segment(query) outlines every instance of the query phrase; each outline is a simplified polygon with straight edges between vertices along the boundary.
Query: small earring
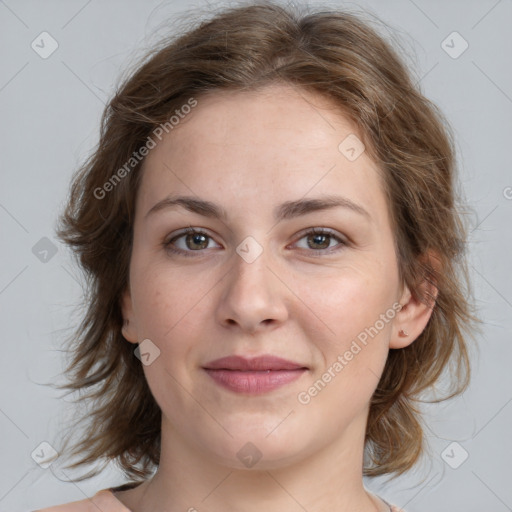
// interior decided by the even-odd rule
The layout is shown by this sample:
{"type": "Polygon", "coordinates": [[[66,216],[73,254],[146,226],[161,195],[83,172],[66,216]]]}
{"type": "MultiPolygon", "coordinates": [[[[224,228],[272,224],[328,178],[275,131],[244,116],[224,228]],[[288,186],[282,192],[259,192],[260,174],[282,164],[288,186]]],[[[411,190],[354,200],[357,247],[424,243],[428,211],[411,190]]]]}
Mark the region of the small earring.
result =
{"type": "Polygon", "coordinates": [[[398,335],[402,337],[406,337],[410,334],[405,330],[401,329],[398,334],[400,334],[398,335]]]}

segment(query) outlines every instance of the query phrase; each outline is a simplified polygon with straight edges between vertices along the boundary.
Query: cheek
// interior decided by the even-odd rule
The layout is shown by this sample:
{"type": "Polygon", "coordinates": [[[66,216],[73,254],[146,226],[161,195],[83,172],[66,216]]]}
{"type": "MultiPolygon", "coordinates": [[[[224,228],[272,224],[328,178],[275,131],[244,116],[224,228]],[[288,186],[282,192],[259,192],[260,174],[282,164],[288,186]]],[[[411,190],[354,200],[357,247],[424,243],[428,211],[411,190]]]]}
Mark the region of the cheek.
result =
{"type": "MultiPolygon", "coordinates": [[[[331,341],[338,342],[352,338],[367,327],[372,325],[391,307],[396,296],[396,281],[393,271],[384,274],[379,269],[380,265],[367,265],[363,269],[362,265],[342,268],[323,276],[297,276],[297,295],[302,298],[316,318],[316,326],[323,326],[322,330],[331,341]]],[[[309,314],[308,320],[312,318],[309,314]]]]}
{"type": "Polygon", "coordinates": [[[339,274],[336,279],[326,279],[323,288],[313,288],[304,285],[303,292],[308,294],[308,302],[318,317],[313,328],[311,323],[304,319],[301,330],[306,330],[310,342],[316,346],[319,357],[309,381],[301,390],[298,401],[310,415],[325,415],[326,408],[331,411],[333,424],[338,425],[364,411],[368,405],[378,383],[387,358],[392,322],[395,315],[393,288],[386,280],[369,279],[367,273],[348,272],[339,274]]]}
{"type": "Polygon", "coordinates": [[[201,303],[215,282],[209,283],[209,277],[204,275],[199,277],[197,272],[191,272],[185,268],[180,269],[171,267],[168,262],[156,262],[141,269],[134,277],[132,291],[137,322],[142,335],[148,337],[152,336],[161,342],[181,331],[195,329],[202,324],[192,319],[201,309],[201,303]]]}
{"type": "Polygon", "coordinates": [[[303,389],[302,397],[305,401],[312,400],[319,407],[321,403],[329,407],[335,404],[343,403],[346,411],[354,412],[366,406],[378,383],[388,355],[392,321],[396,313],[393,307],[396,297],[396,285],[397,275],[391,270],[387,273],[382,271],[381,264],[375,263],[370,265],[354,265],[340,269],[329,277],[321,280],[315,279],[317,286],[313,286],[307,279],[301,278],[302,287],[300,291],[315,314],[304,318],[301,328],[308,333],[309,341],[316,346],[318,357],[311,380],[312,387],[303,389]]]}
{"type": "Polygon", "coordinates": [[[138,334],[139,339],[149,339],[159,348],[159,356],[153,364],[144,367],[147,381],[158,403],[163,400],[167,403],[184,405],[181,385],[186,389],[192,389],[194,384],[193,380],[196,374],[198,361],[204,360],[204,348],[209,345],[205,338],[209,335],[214,336],[212,321],[212,298],[216,293],[215,285],[217,281],[213,272],[204,275],[186,268],[176,269],[165,263],[156,262],[137,274],[132,291],[136,301],[136,311],[138,334]]]}
{"type": "Polygon", "coordinates": [[[205,335],[205,320],[208,316],[206,309],[208,302],[206,292],[212,287],[206,285],[205,281],[164,266],[155,265],[150,272],[141,273],[133,289],[134,294],[137,298],[137,307],[136,311],[139,339],[149,339],[158,347],[159,355],[152,364],[143,366],[145,377],[155,399],[163,411],[188,409],[195,411],[188,394],[182,391],[193,388],[195,372],[193,365],[197,363],[197,346],[205,335]]]}

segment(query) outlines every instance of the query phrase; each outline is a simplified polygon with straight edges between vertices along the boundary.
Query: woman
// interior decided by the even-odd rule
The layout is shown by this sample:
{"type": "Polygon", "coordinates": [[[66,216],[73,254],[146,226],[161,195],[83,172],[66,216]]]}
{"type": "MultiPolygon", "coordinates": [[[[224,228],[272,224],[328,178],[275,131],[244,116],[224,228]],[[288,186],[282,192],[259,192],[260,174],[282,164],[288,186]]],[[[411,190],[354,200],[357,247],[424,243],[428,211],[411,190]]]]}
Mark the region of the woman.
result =
{"type": "Polygon", "coordinates": [[[68,389],[88,391],[93,403],[81,441],[65,455],[81,456],[70,468],[100,460],[117,462],[131,483],[99,492],[91,499],[51,508],[45,511],[118,511],[195,510],[342,511],[361,512],[399,510],[364,488],[363,475],[398,475],[413,467],[423,452],[423,434],[415,401],[436,382],[451,362],[454,394],[465,389],[470,374],[465,340],[474,319],[467,298],[463,249],[465,230],[456,206],[453,147],[437,109],[416,89],[405,67],[390,46],[360,18],[341,12],[304,13],[265,2],[223,11],[156,50],[122,86],[105,110],[99,147],[76,177],[58,235],[75,250],[92,283],[88,310],[75,343],[68,389]]]}

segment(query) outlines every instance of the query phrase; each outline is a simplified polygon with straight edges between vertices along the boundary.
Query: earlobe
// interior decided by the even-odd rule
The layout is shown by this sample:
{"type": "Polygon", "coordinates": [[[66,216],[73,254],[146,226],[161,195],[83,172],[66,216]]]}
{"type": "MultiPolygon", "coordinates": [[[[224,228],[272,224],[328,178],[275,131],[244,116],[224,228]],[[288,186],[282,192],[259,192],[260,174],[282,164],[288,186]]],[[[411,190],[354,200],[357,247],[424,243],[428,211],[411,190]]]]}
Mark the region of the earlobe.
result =
{"type": "Polygon", "coordinates": [[[427,257],[422,259],[423,262],[427,261],[428,263],[423,265],[426,270],[423,279],[419,285],[416,292],[412,293],[408,287],[403,292],[400,303],[402,307],[396,315],[389,347],[395,349],[403,348],[409,345],[415,341],[425,329],[431,317],[435,305],[438,292],[435,279],[432,274],[432,269],[438,270],[439,260],[429,253],[427,257]]]}

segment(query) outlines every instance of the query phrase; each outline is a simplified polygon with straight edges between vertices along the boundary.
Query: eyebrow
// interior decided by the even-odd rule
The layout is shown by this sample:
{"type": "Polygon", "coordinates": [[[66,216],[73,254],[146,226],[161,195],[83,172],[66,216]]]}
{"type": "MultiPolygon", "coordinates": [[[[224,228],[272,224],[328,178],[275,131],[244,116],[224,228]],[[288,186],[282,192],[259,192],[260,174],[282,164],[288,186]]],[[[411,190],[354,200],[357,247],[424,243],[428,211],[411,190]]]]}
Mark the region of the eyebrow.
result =
{"type": "MultiPolygon", "coordinates": [[[[371,216],[365,208],[349,199],[341,196],[333,195],[328,195],[310,199],[301,199],[293,201],[288,201],[283,203],[274,209],[274,217],[276,221],[286,220],[314,212],[340,207],[351,210],[365,217],[371,221],[371,216]]],[[[207,217],[227,221],[228,215],[224,208],[210,201],[191,196],[181,196],[169,195],[154,205],[145,215],[145,219],[160,211],[177,206],[181,206],[191,212],[207,217]]]]}

